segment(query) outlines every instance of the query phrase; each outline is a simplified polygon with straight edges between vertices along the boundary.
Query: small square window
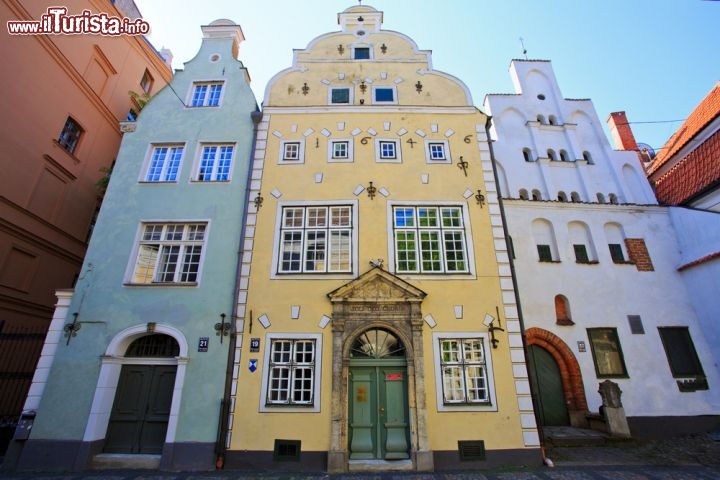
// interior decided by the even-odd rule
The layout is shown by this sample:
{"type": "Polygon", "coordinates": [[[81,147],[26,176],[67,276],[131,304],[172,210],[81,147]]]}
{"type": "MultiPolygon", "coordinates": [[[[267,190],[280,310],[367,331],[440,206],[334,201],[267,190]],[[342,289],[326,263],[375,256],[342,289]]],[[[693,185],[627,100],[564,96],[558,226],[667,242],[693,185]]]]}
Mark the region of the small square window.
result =
{"type": "Polygon", "coordinates": [[[72,117],[68,117],[61,132],[58,139],[58,143],[68,152],[72,154],[76,148],[79,140],[83,132],[83,130],[77,122],[72,117]]]}
{"type": "Polygon", "coordinates": [[[589,259],[586,245],[580,244],[574,244],[573,246],[575,254],[576,259],[576,263],[589,263],[589,259]]]}
{"type": "Polygon", "coordinates": [[[338,141],[336,142],[332,142],[332,159],[348,159],[348,141],[338,141]]]}
{"type": "Polygon", "coordinates": [[[331,91],[331,104],[350,104],[350,88],[332,88],[331,91]]]}
{"type": "Polygon", "coordinates": [[[395,102],[395,92],[394,88],[388,87],[377,87],[373,89],[374,95],[374,103],[391,103],[395,102]]]}
{"type": "Polygon", "coordinates": [[[146,69],[140,82],[140,85],[143,91],[147,94],[149,94],[152,88],[152,87],[154,80],[152,76],[148,70],[146,69]]]}
{"type": "Polygon", "coordinates": [[[281,143],[280,154],[280,163],[291,163],[295,164],[300,163],[304,163],[304,141],[287,141],[281,143]]]}
{"type": "Polygon", "coordinates": [[[445,141],[439,141],[435,140],[426,142],[426,156],[428,163],[449,163],[450,160],[448,152],[448,143],[445,141]]]}
{"type": "Polygon", "coordinates": [[[623,252],[621,244],[610,244],[608,245],[611,256],[614,263],[619,264],[626,263],[623,252]]]}
{"type": "Polygon", "coordinates": [[[355,48],[354,49],[353,58],[359,60],[370,59],[370,48],[368,47],[357,47],[355,48]]]}
{"type": "Polygon", "coordinates": [[[538,244],[537,249],[538,253],[540,262],[552,262],[553,260],[550,245],[538,244]]]}

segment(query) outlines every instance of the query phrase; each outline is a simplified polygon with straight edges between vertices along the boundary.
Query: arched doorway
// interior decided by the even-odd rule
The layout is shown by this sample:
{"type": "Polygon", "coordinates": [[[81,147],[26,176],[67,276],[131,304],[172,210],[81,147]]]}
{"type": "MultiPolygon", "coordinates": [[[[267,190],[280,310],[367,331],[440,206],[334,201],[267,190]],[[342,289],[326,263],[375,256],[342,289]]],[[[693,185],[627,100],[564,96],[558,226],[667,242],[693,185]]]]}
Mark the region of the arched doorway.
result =
{"type": "Polygon", "coordinates": [[[569,417],[565,401],[561,373],[556,361],[548,351],[536,345],[530,345],[529,349],[531,360],[531,365],[534,370],[538,388],[538,412],[541,424],[545,426],[560,426],[569,425],[569,417]]]}
{"type": "Polygon", "coordinates": [[[128,347],[124,356],[128,362],[121,367],[117,389],[110,416],[103,451],[107,453],[148,454],[161,454],[167,433],[177,369],[177,358],[180,352],[179,344],[173,337],[163,334],[149,334],[135,339],[128,347]]]}
{"type": "MultiPolygon", "coordinates": [[[[564,424],[579,427],[586,426],[585,414],[588,410],[580,366],[573,352],[561,338],[549,331],[535,327],[526,330],[526,340],[528,347],[528,360],[534,380],[533,387],[539,390],[534,392],[541,404],[538,409],[560,410],[559,405],[552,406],[554,402],[559,402],[557,396],[558,388],[561,392],[563,405],[568,417],[564,424]],[[549,397],[550,406],[543,407],[542,402],[546,400],[545,396],[549,397]],[[537,360],[542,364],[539,369],[534,365],[537,360]],[[559,379],[560,387],[552,386],[559,379]],[[550,373],[556,369],[558,373],[550,373]]],[[[543,425],[549,425],[545,421],[557,422],[560,417],[550,414],[548,420],[541,412],[540,419],[543,425]]]]}
{"type": "Polygon", "coordinates": [[[406,459],[410,458],[409,414],[408,399],[407,364],[404,345],[394,334],[383,328],[371,328],[357,336],[350,349],[349,372],[349,459],[355,460],[383,459],[387,460],[406,459]]]}

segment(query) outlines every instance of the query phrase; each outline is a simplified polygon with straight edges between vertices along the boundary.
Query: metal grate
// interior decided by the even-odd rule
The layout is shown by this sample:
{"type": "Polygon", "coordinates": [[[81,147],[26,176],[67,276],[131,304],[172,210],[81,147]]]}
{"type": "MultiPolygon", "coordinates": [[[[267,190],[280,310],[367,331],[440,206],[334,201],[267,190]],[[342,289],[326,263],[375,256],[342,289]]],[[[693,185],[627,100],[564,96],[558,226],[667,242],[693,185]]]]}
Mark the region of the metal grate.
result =
{"type": "Polygon", "coordinates": [[[179,356],[179,346],[176,340],[168,335],[155,334],[141,337],[133,341],[128,348],[125,357],[174,357],[179,356]]]}
{"type": "Polygon", "coordinates": [[[274,452],[273,457],[275,461],[300,461],[301,444],[301,440],[289,440],[275,439],[274,444],[274,452]]]}
{"type": "Polygon", "coordinates": [[[458,449],[460,461],[471,461],[486,460],[484,440],[477,440],[475,441],[458,441],[458,449]]]}

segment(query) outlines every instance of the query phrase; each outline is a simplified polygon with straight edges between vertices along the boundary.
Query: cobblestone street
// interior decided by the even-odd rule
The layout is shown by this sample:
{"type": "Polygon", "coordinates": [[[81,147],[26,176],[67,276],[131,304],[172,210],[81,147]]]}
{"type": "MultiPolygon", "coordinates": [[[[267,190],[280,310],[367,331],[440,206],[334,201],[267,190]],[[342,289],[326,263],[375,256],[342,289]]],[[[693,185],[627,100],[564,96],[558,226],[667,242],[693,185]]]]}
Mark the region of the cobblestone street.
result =
{"type": "Polygon", "coordinates": [[[226,470],[211,472],[170,472],[139,470],[104,470],[64,473],[0,472],[0,479],[7,480],[236,480],[469,480],[675,480],[703,480],[720,479],[720,442],[707,435],[694,435],[661,441],[637,441],[633,440],[590,447],[553,447],[548,449],[548,456],[556,466],[514,466],[496,470],[431,473],[401,473],[393,472],[358,474],[327,474],[323,473],[309,474],[278,472],[255,472],[226,470]]]}

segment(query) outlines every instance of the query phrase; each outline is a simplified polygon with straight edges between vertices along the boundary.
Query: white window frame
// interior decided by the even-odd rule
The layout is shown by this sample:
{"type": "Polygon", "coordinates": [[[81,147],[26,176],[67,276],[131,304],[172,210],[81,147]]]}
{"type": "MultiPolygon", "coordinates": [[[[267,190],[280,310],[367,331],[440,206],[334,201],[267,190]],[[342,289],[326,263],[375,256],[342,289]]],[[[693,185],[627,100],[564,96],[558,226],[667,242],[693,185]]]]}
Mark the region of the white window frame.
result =
{"type": "Polygon", "coordinates": [[[235,158],[236,145],[232,143],[201,143],[198,147],[194,171],[194,181],[203,183],[220,182],[227,182],[231,181],[235,158]],[[215,149],[212,159],[207,159],[212,161],[209,172],[208,178],[201,178],[201,171],[203,170],[205,158],[205,150],[213,147],[215,149]],[[221,175],[220,164],[222,159],[228,161],[228,159],[220,158],[222,149],[229,148],[231,149],[229,161],[229,165],[227,165],[227,173],[221,175]]]}
{"type": "Polygon", "coordinates": [[[259,408],[260,412],[320,412],[321,396],[322,368],[322,334],[278,333],[267,333],[265,337],[265,348],[263,357],[261,390],[259,408]],[[311,404],[304,405],[282,404],[268,404],[268,389],[271,361],[272,342],[276,340],[312,340],[315,342],[313,383],[313,399],[311,404]]]}
{"type": "Polygon", "coordinates": [[[333,163],[352,163],[354,160],[354,143],[352,138],[343,138],[341,139],[330,139],[328,142],[328,162],[333,163]],[[334,145],[340,143],[347,143],[347,158],[334,157],[334,145]]]}
{"type": "Polygon", "coordinates": [[[134,245],[127,268],[125,284],[131,286],[195,286],[199,285],[202,274],[204,259],[207,250],[210,227],[208,220],[168,221],[143,221],[139,224],[134,245]],[[177,247],[177,262],[172,273],[173,279],[168,281],[158,281],[159,269],[166,249],[177,247]],[[135,281],[138,276],[143,275],[139,271],[143,268],[140,264],[141,249],[143,245],[154,246],[158,248],[153,258],[149,257],[154,265],[146,267],[148,272],[143,276],[147,277],[147,273],[153,273],[148,281],[135,281]],[[194,274],[194,279],[189,281],[182,281],[183,270],[192,247],[200,247],[199,257],[197,259],[197,268],[194,274]],[[181,238],[168,240],[167,235],[171,228],[182,227],[181,238]],[[203,226],[202,240],[192,238],[193,226],[203,226]],[[157,236],[151,235],[151,231],[145,227],[159,227],[157,236]]]}
{"type": "Polygon", "coordinates": [[[397,89],[395,86],[381,85],[376,86],[372,86],[372,100],[373,104],[382,105],[391,105],[398,104],[398,100],[397,89]],[[376,99],[376,94],[377,90],[391,90],[393,94],[393,100],[389,101],[381,101],[376,99]]]}
{"type": "Polygon", "coordinates": [[[434,356],[436,391],[437,412],[480,411],[498,411],[498,406],[495,393],[493,369],[492,364],[492,350],[489,339],[488,334],[484,332],[433,332],[432,339],[434,356]],[[444,387],[442,365],[442,353],[440,347],[441,340],[458,339],[476,338],[482,341],[485,364],[485,370],[489,403],[446,403],[444,400],[444,387]]]}
{"type": "Polygon", "coordinates": [[[186,105],[189,108],[203,108],[205,107],[212,108],[221,107],[225,92],[225,82],[221,80],[210,80],[206,81],[196,81],[191,84],[186,105]],[[202,101],[198,104],[194,104],[195,100],[195,95],[196,89],[203,86],[208,87],[208,91],[203,95],[202,101]],[[210,94],[211,87],[220,85],[220,93],[217,97],[217,102],[211,102],[212,97],[210,94]]]}
{"type": "MultiPolygon", "coordinates": [[[[400,275],[411,275],[416,278],[441,279],[476,279],[475,258],[469,212],[466,204],[443,202],[388,202],[387,210],[388,252],[389,263],[388,268],[393,273],[400,275]],[[460,209],[463,223],[462,227],[457,230],[464,232],[466,270],[462,271],[446,271],[445,255],[443,251],[443,263],[442,270],[435,272],[423,272],[421,268],[422,260],[418,249],[417,270],[413,272],[407,271],[398,271],[397,266],[397,258],[395,234],[394,207],[410,207],[415,209],[424,207],[455,208],[460,209]]],[[[416,224],[413,231],[421,231],[416,224]]]]}
{"type": "Polygon", "coordinates": [[[376,138],[375,142],[376,162],[381,163],[402,163],[402,154],[400,140],[398,139],[394,139],[376,138]],[[393,143],[395,146],[395,158],[382,158],[382,145],[385,143],[393,143]]]}
{"type": "Polygon", "coordinates": [[[452,163],[449,147],[449,142],[446,140],[433,140],[429,139],[425,141],[425,146],[426,160],[428,164],[448,164],[452,163]],[[442,145],[443,152],[444,154],[444,158],[433,158],[433,145],[442,145]]]}
{"type": "Polygon", "coordinates": [[[143,183],[177,183],[179,178],[185,153],[185,143],[169,143],[167,144],[157,143],[155,144],[150,144],[146,157],[139,181],[143,183]],[[162,166],[159,167],[160,171],[159,175],[159,179],[155,180],[150,179],[151,170],[155,159],[155,153],[161,149],[168,149],[162,160],[162,166]],[[172,172],[168,158],[171,149],[180,149],[180,157],[177,162],[177,167],[174,178],[169,179],[168,175],[172,172]]]}
{"type": "MultiPolygon", "coordinates": [[[[332,202],[317,201],[303,202],[278,202],[276,216],[271,274],[271,279],[296,279],[300,278],[345,279],[355,278],[358,274],[358,204],[357,200],[340,200],[332,202]],[[283,228],[283,213],[285,208],[309,208],[314,206],[325,207],[332,207],[347,206],[351,208],[350,263],[351,261],[350,272],[341,272],[317,271],[301,272],[282,272],[280,268],[281,256],[281,248],[283,241],[282,234],[283,230],[288,230],[283,228]]],[[[300,250],[305,254],[304,246],[300,250]]],[[[326,262],[329,257],[326,253],[326,262]]]]}
{"type": "Polygon", "coordinates": [[[354,100],[353,95],[353,89],[347,86],[343,87],[330,87],[328,90],[328,105],[352,105],[354,100]],[[333,92],[337,90],[348,90],[348,102],[333,102],[333,92]]]}
{"type": "Polygon", "coordinates": [[[305,143],[304,139],[294,139],[292,140],[285,140],[280,142],[279,156],[278,163],[281,164],[304,164],[305,143]],[[286,159],[285,156],[288,145],[292,145],[297,143],[298,147],[298,159],[286,159]]]}

